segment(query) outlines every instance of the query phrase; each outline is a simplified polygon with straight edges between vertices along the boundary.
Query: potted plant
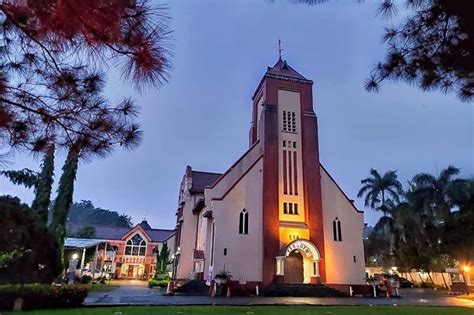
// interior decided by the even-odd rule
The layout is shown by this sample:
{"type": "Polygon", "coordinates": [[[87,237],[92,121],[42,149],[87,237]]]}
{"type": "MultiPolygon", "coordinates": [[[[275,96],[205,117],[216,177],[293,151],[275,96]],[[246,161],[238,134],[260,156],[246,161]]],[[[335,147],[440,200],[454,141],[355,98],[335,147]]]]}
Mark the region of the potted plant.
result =
{"type": "Polygon", "coordinates": [[[214,279],[217,285],[217,290],[216,295],[222,295],[224,291],[227,287],[228,282],[232,279],[232,274],[228,271],[224,269],[225,270],[220,271],[215,275],[214,279]]]}

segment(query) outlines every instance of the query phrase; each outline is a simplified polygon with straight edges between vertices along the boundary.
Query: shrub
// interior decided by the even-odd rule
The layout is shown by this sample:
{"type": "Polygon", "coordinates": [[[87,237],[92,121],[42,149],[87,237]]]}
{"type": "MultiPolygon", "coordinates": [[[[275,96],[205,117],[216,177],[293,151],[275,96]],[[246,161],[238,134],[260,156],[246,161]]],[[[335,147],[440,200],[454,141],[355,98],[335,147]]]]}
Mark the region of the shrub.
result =
{"type": "Polygon", "coordinates": [[[46,308],[50,309],[55,308],[64,308],[77,307],[81,306],[87,295],[89,288],[85,285],[71,285],[53,286],[45,284],[27,284],[22,287],[19,285],[0,285],[0,310],[12,310],[16,299],[19,298],[24,298],[22,309],[26,310],[46,308]]]}
{"type": "Polygon", "coordinates": [[[84,284],[88,284],[92,281],[92,277],[87,275],[83,275],[80,280],[80,282],[84,284]]]}
{"type": "Polygon", "coordinates": [[[58,276],[61,270],[59,246],[55,238],[48,228],[41,220],[39,216],[26,205],[21,203],[19,199],[6,196],[0,196],[0,225],[2,228],[0,235],[0,283],[50,283],[54,278],[58,276]]]}
{"type": "Polygon", "coordinates": [[[169,280],[170,278],[168,273],[156,273],[153,278],[157,280],[169,280]]]}
{"type": "Polygon", "coordinates": [[[149,287],[155,287],[153,286],[163,287],[167,287],[169,280],[167,279],[157,279],[153,278],[149,280],[149,287]]]}

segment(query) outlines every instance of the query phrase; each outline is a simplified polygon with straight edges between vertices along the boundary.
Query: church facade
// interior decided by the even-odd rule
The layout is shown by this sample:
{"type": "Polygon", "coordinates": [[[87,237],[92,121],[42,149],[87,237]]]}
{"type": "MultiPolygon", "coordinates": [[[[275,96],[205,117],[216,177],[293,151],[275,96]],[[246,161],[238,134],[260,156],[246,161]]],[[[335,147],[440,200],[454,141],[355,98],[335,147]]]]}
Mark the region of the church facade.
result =
{"type": "Polygon", "coordinates": [[[344,286],[365,284],[365,268],[362,232],[364,226],[363,215],[341,189],[319,161],[318,124],[313,105],[312,82],[304,77],[280,58],[273,67],[269,67],[257,87],[252,99],[252,122],[249,135],[249,148],[224,174],[196,171],[187,165],[180,188],[176,230],[174,279],[196,279],[210,282],[219,271],[226,270],[233,274],[233,281],[264,287],[274,282],[295,283],[320,283],[344,286]]]}

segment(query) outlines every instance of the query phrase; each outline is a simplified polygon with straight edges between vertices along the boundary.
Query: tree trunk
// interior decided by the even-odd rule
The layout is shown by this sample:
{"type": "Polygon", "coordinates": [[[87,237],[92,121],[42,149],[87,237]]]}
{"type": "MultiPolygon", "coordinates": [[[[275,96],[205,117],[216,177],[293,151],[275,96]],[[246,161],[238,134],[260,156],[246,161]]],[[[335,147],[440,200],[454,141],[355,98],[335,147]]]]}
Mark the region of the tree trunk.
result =
{"type": "Polygon", "coordinates": [[[38,177],[38,180],[35,189],[35,199],[33,200],[31,208],[38,213],[42,221],[46,224],[48,223],[48,215],[50,203],[50,198],[52,189],[54,172],[54,162],[55,146],[51,145],[45,154],[42,165],[42,169],[38,177]]]}
{"type": "Polygon", "coordinates": [[[436,285],[434,282],[434,281],[431,275],[431,272],[428,272],[428,275],[430,279],[432,284],[435,285],[436,285]]]}
{"type": "Polygon", "coordinates": [[[444,277],[444,273],[442,271],[441,274],[444,284],[445,287],[448,291],[450,289],[444,277]]]}
{"type": "Polygon", "coordinates": [[[64,165],[62,169],[63,171],[60,180],[54,205],[52,211],[53,215],[50,228],[58,241],[60,248],[60,254],[61,264],[64,269],[64,241],[66,234],[66,223],[69,209],[73,201],[74,182],[75,182],[77,172],[80,153],[80,146],[77,143],[70,148],[64,165]]]}
{"type": "Polygon", "coordinates": [[[421,282],[422,285],[424,285],[424,282],[421,276],[421,274],[422,273],[418,272],[421,282]]]}

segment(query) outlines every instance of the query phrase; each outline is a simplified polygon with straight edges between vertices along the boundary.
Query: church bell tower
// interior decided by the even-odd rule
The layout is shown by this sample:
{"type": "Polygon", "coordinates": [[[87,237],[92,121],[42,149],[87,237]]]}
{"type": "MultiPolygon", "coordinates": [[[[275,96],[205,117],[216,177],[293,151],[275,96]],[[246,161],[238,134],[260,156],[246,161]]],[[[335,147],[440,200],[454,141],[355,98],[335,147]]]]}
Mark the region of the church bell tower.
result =
{"type": "Polygon", "coordinates": [[[307,79],[295,70],[281,56],[273,67],[268,67],[253,96],[252,123],[249,136],[250,147],[259,142],[263,155],[263,283],[268,284],[274,281],[293,281],[289,271],[285,272],[284,262],[292,247],[313,246],[318,253],[305,260],[304,283],[325,282],[324,242],[323,231],[321,188],[319,156],[317,118],[313,109],[312,94],[312,81],[307,79]]]}

